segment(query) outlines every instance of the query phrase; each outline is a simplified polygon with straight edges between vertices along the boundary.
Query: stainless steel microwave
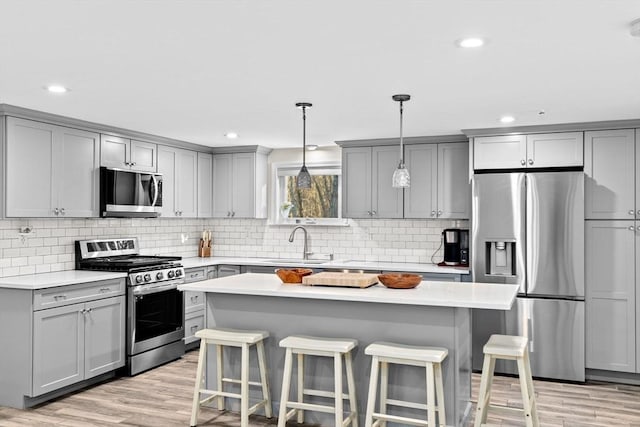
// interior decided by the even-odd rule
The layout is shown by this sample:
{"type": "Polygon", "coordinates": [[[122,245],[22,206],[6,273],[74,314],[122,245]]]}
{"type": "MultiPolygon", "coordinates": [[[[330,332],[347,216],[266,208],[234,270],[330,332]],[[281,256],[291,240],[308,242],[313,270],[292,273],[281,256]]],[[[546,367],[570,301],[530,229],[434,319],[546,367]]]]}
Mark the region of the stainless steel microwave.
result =
{"type": "Polygon", "coordinates": [[[162,205],[162,175],[158,174],[137,172],[132,171],[101,167],[100,172],[100,211],[102,217],[159,217],[162,205]]]}

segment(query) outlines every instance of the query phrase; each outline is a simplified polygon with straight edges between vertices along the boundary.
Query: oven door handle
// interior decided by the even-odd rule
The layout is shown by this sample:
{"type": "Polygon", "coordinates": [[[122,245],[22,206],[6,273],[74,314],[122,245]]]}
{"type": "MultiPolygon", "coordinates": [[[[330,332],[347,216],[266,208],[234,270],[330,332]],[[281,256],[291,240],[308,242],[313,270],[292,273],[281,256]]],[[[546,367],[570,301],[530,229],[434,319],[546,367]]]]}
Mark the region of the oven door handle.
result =
{"type": "Polygon", "coordinates": [[[177,289],[178,285],[183,283],[180,281],[176,281],[166,284],[149,287],[148,285],[134,286],[132,290],[132,294],[136,296],[145,295],[156,293],[169,290],[177,289]]]}

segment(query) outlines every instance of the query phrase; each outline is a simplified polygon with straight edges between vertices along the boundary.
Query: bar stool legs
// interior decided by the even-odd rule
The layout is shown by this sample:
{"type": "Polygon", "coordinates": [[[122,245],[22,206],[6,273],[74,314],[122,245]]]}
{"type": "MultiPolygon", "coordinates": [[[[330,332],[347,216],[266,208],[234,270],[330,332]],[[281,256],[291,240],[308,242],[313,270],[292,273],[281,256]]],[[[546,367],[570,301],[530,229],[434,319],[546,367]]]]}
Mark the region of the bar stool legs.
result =
{"type": "Polygon", "coordinates": [[[280,341],[280,346],[286,348],[284,367],[281,399],[278,420],[278,427],[284,427],[287,420],[296,415],[297,422],[304,422],[304,412],[308,410],[333,413],[336,426],[345,426],[350,424],[354,427],[358,427],[356,395],[351,350],[357,345],[357,341],[344,339],[334,339],[300,336],[290,336],[280,341]],[[304,388],[304,355],[332,357],[334,368],[334,391],[328,391],[309,389],[304,388]],[[294,354],[297,354],[297,392],[296,401],[289,400],[294,354]],[[328,398],[333,399],[333,406],[305,403],[303,399],[305,395],[328,398]],[[348,393],[343,393],[343,357],[346,370],[348,393]],[[343,399],[349,399],[349,414],[345,420],[343,399]]]}
{"type": "Polygon", "coordinates": [[[271,403],[264,345],[263,341],[269,334],[264,331],[249,331],[226,329],[204,329],[196,332],[196,337],[201,339],[200,349],[190,423],[192,427],[197,425],[197,420],[200,406],[215,400],[220,411],[225,409],[224,397],[240,399],[240,409],[241,427],[249,427],[249,416],[264,406],[265,414],[268,418],[272,417],[271,403]],[[223,346],[239,347],[241,351],[241,375],[239,380],[226,378],[223,374],[223,346]],[[205,388],[204,376],[209,345],[216,345],[216,390],[209,390],[205,388]],[[249,350],[252,345],[256,345],[260,375],[260,382],[249,381],[249,350]],[[249,407],[249,385],[261,387],[263,400],[249,407]],[[222,391],[224,383],[240,384],[240,394],[222,391]],[[201,400],[201,394],[209,395],[201,400]]]}
{"type": "Polygon", "coordinates": [[[534,389],[531,372],[526,338],[517,336],[492,335],[484,348],[484,361],[476,413],[475,427],[480,427],[486,423],[489,408],[494,410],[523,413],[527,427],[538,427],[539,423],[534,389]],[[496,359],[514,360],[517,362],[523,405],[523,409],[494,406],[490,404],[492,385],[496,359]]]}

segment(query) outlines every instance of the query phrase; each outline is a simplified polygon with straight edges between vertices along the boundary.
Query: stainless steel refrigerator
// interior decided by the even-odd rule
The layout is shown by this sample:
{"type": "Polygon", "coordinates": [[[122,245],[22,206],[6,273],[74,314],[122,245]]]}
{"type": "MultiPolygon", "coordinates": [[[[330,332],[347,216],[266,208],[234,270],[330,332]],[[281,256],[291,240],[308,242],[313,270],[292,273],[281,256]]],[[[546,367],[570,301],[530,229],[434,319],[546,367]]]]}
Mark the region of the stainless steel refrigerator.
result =
{"type": "MultiPolygon", "coordinates": [[[[475,282],[518,284],[520,288],[519,295],[511,311],[475,310],[473,314],[473,369],[482,369],[482,348],[492,333],[528,336],[531,365],[533,376],[575,381],[585,381],[584,326],[584,172],[561,171],[527,173],[521,172],[477,174],[473,177],[472,234],[472,275],[475,282]]],[[[508,361],[496,363],[496,372],[517,373],[515,363],[508,361]]]]}

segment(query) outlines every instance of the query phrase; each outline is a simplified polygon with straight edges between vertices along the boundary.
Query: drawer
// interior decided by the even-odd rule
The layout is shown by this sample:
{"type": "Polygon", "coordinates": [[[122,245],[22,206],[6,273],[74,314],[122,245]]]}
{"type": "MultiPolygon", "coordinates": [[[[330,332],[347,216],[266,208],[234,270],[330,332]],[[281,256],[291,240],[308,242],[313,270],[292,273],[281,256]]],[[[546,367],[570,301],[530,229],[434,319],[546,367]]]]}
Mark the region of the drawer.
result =
{"type": "Polygon", "coordinates": [[[204,328],[204,312],[202,314],[189,319],[185,319],[185,344],[188,344],[200,340],[194,336],[196,332],[204,328]]]}
{"type": "Polygon", "coordinates": [[[94,300],[121,295],[125,295],[125,279],[114,279],[111,280],[56,287],[47,289],[35,290],[33,296],[33,301],[34,311],[94,300]]]}
{"type": "Polygon", "coordinates": [[[202,267],[204,268],[194,268],[185,270],[185,283],[189,283],[193,282],[202,281],[207,279],[206,268],[202,267]]]}
{"type": "Polygon", "coordinates": [[[205,297],[204,292],[185,291],[184,295],[184,299],[185,303],[184,304],[185,314],[190,313],[195,311],[199,311],[204,309],[205,297]]]}

